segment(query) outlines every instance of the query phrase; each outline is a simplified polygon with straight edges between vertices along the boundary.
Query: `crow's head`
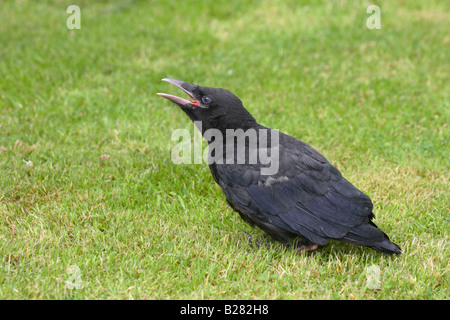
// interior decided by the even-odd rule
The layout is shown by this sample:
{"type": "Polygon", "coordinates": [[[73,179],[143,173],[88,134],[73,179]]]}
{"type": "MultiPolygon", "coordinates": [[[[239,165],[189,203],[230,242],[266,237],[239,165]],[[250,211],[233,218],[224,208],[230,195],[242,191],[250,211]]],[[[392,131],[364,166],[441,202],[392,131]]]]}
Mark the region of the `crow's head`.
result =
{"type": "Polygon", "coordinates": [[[167,78],[161,79],[182,89],[192,100],[187,99],[163,93],[158,93],[158,95],[167,99],[178,105],[190,118],[193,121],[202,121],[202,127],[204,131],[210,128],[215,128],[220,130],[231,129],[239,129],[237,128],[247,129],[256,125],[256,121],[244,107],[240,99],[230,92],[224,89],[199,86],[175,79],[167,78]]]}

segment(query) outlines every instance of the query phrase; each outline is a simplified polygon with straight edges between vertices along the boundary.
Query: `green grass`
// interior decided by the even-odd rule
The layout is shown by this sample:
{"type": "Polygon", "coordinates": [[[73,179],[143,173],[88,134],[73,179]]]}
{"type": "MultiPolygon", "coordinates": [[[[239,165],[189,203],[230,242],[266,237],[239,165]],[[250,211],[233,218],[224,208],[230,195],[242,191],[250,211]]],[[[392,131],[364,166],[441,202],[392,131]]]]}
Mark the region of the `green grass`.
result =
{"type": "Polygon", "coordinates": [[[450,37],[448,33],[449,1],[380,1],[382,30],[368,30],[366,25],[368,1],[249,1],[243,2],[209,1],[1,1],[0,26],[0,299],[443,299],[449,299],[449,197],[450,37]],[[246,107],[261,123],[290,134],[314,146],[342,171],[343,175],[374,200],[376,223],[404,250],[404,255],[391,257],[358,246],[334,242],[314,252],[301,254],[248,246],[244,230],[263,242],[263,233],[246,225],[226,204],[219,188],[215,184],[206,165],[176,165],[171,162],[171,131],[180,128],[194,129],[187,116],[155,92],[180,92],[160,79],[171,77],[208,86],[228,88],[242,99],[246,107]],[[66,29],[67,6],[76,2],[82,10],[81,30],[66,29]],[[83,287],[71,290],[66,285],[70,266],[78,265],[83,287]],[[369,287],[367,270],[372,264],[381,268],[379,289],[369,287]]]}

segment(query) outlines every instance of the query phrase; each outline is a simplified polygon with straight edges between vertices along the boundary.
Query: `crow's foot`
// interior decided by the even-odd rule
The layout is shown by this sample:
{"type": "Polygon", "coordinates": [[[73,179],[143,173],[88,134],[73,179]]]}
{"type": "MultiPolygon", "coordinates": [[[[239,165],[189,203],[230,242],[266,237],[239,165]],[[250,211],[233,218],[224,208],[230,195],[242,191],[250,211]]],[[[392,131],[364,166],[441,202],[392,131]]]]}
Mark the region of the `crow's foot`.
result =
{"type": "Polygon", "coordinates": [[[318,249],[318,244],[312,244],[308,245],[302,245],[295,247],[296,253],[300,253],[302,251],[308,252],[313,251],[317,249],[318,249]]]}

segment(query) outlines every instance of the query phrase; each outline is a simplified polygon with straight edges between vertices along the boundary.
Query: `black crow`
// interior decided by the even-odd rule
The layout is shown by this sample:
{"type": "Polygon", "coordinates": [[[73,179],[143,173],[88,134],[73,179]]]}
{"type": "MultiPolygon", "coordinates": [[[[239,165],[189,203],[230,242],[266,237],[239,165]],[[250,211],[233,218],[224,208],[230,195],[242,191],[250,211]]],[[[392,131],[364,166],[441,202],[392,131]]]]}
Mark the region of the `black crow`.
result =
{"type": "Polygon", "coordinates": [[[215,180],[221,188],[229,205],[240,214],[241,218],[253,227],[258,226],[274,239],[288,246],[293,245],[299,250],[312,251],[332,240],[337,240],[366,246],[387,254],[400,254],[402,250],[387,237],[372,221],[374,217],[372,201],[368,196],[356,188],[341,175],[340,171],[330,164],[324,156],[307,144],[293,137],[258,124],[254,117],[245,109],[240,99],[225,89],[205,87],[166,77],[166,81],[182,89],[192,100],[158,92],[158,95],[168,99],[179,106],[200,129],[210,148],[210,169],[215,180]],[[249,132],[256,133],[256,144],[252,136],[249,132]],[[268,157],[272,157],[273,163],[267,161],[268,157]],[[222,138],[218,139],[218,134],[222,134],[222,138]],[[213,142],[215,151],[211,150],[213,142]]]}

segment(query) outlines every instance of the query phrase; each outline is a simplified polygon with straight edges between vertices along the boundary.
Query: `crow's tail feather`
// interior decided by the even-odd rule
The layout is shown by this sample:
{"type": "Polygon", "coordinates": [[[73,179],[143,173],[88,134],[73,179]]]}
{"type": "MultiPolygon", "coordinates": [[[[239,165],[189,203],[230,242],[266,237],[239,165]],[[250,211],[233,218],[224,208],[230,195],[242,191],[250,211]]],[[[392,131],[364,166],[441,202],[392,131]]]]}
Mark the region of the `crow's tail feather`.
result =
{"type": "Polygon", "coordinates": [[[353,243],[360,245],[367,246],[373,249],[386,254],[401,254],[402,252],[400,247],[396,244],[390,241],[389,237],[383,232],[371,221],[368,223],[364,223],[354,228],[341,239],[343,241],[353,243]]]}
{"type": "Polygon", "coordinates": [[[402,252],[400,247],[396,244],[390,241],[389,238],[385,238],[384,240],[368,247],[383,253],[392,255],[393,254],[401,254],[402,252]]]}

